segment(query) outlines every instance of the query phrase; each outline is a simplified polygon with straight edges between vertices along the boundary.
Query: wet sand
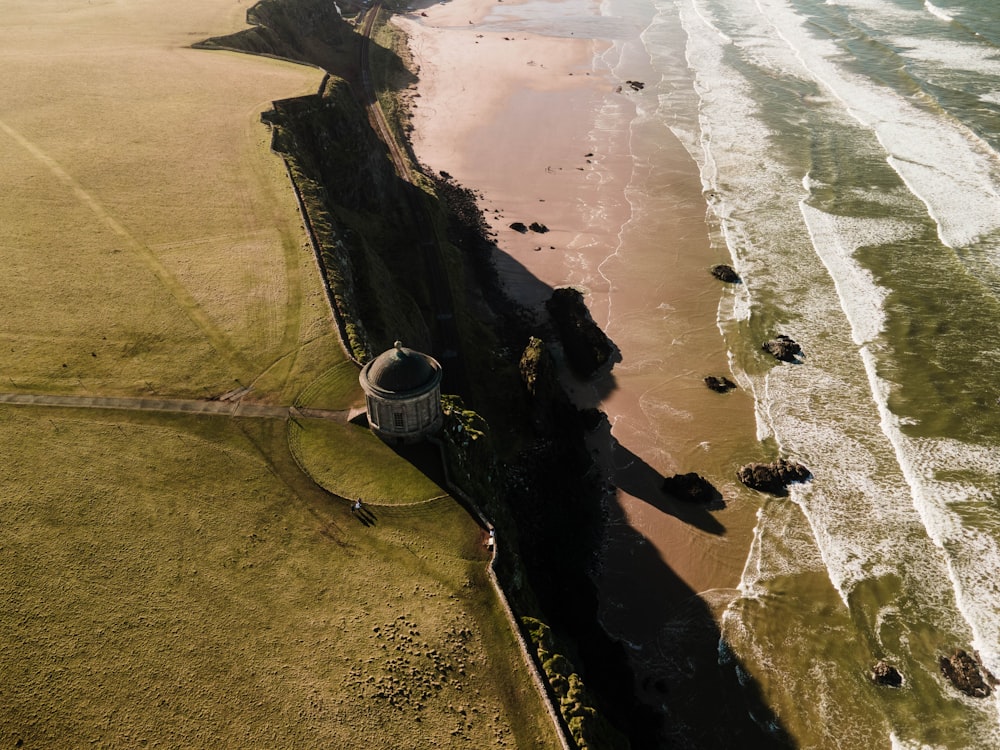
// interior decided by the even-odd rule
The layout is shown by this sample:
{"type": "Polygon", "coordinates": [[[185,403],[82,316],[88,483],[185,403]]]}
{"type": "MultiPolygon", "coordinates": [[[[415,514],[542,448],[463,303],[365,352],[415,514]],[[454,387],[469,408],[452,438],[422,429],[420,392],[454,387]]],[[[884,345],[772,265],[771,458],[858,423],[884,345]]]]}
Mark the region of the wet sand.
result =
{"type": "Polygon", "coordinates": [[[622,353],[610,375],[592,383],[566,382],[579,405],[600,407],[609,417],[610,428],[592,436],[592,444],[616,489],[609,498],[613,526],[601,569],[602,619],[609,631],[631,644],[637,661],[652,675],[668,674],[677,647],[663,643],[699,611],[718,615],[737,586],[751,540],[759,500],[735,481],[735,467],[758,456],[751,396],[740,391],[721,396],[706,388],[701,378],[710,374],[730,376],[726,347],[715,321],[721,295],[731,293],[707,273],[712,264],[729,260],[710,244],[705,202],[695,163],[668,131],[657,149],[655,170],[633,156],[631,122],[644,92],[624,85],[594,61],[609,43],[490,29],[488,12],[497,5],[479,0],[456,0],[401,20],[420,68],[413,145],[420,160],[482,194],[480,202],[497,235],[499,269],[513,297],[537,310],[555,286],[571,284],[584,290],[593,315],[622,353]],[[725,506],[709,510],[677,503],[660,490],[663,476],[691,471],[707,477],[722,493],[725,506]],[[635,186],[656,197],[657,211],[633,220],[635,186]],[[542,223],[552,231],[519,233],[508,227],[513,221],[542,223]]]}

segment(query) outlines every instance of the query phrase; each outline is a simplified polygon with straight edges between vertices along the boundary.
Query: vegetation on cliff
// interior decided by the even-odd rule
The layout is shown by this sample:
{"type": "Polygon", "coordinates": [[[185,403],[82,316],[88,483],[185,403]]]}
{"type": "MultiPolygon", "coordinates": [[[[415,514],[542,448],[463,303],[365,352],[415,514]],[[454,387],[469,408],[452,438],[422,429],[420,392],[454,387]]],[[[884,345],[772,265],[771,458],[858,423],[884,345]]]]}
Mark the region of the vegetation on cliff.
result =
{"type": "Polygon", "coordinates": [[[540,664],[559,701],[560,709],[566,720],[573,738],[580,750],[621,750],[630,746],[627,738],[613,727],[602,714],[593,707],[592,698],[570,660],[556,650],[557,646],[550,628],[534,618],[524,617],[523,623],[540,664]]]}

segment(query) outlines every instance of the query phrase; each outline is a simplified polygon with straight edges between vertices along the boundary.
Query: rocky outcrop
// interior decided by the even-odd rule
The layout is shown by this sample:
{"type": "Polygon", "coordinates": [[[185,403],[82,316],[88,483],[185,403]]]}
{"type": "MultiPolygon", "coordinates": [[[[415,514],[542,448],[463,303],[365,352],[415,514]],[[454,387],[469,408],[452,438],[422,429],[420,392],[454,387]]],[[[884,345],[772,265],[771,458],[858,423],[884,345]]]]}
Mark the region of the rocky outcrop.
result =
{"type": "Polygon", "coordinates": [[[897,669],[885,660],[880,660],[871,668],[870,677],[873,682],[878,685],[892,687],[900,687],[903,681],[903,677],[897,669]]]}
{"type": "Polygon", "coordinates": [[[528,344],[522,354],[519,364],[519,369],[522,380],[530,396],[534,398],[551,400],[559,390],[554,363],[544,342],[536,337],[531,337],[528,344]]]}
{"type": "Polygon", "coordinates": [[[731,266],[723,264],[712,266],[711,273],[715,278],[727,283],[737,283],[741,282],[741,278],[731,266]]]}
{"type": "Polygon", "coordinates": [[[961,649],[955,649],[950,656],[940,656],[939,665],[944,676],[958,689],[967,695],[978,698],[988,697],[997,682],[996,678],[982,666],[978,658],[971,655],[961,649]]]}
{"type": "Polygon", "coordinates": [[[803,353],[801,346],[789,337],[785,335],[777,335],[775,338],[763,343],[762,348],[774,356],[777,360],[793,363],[799,362],[803,353]]]}
{"type": "Polygon", "coordinates": [[[550,231],[549,228],[545,225],[536,221],[531,223],[528,228],[533,232],[538,233],[546,233],[550,231]]]}
{"type": "Polygon", "coordinates": [[[550,298],[546,303],[546,307],[559,333],[568,364],[577,375],[588,378],[609,361],[613,352],[613,347],[605,334],[592,319],[584,302],[582,292],[570,287],[555,290],[550,298]]]}
{"type": "Polygon", "coordinates": [[[721,493],[707,480],[696,473],[692,472],[683,474],[677,474],[664,479],[662,489],[668,494],[679,500],[690,502],[709,503],[722,499],[721,493]]]}
{"type": "Polygon", "coordinates": [[[556,367],[548,348],[544,341],[536,337],[531,337],[519,361],[519,369],[522,381],[528,393],[533,425],[538,430],[543,432],[554,427],[556,406],[567,400],[556,374],[556,367]]]}
{"type": "Polygon", "coordinates": [[[737,388],[736,384],[734,383],[726,377],[707,376],[703,379],[707,387],[712,390],[719,393],[727,393],[732,390],[737,388]]]}
{"type": "Polygon", "coordinates": [[[738,470],[737,477],[744,485],[756,490],[776,495],[785,495],[789,484],[797,482],[804,482],[811,478],[811,474],[807,468],[799,463],[783,459],[770,463],[753,463],[745,465],[738,470]]]}

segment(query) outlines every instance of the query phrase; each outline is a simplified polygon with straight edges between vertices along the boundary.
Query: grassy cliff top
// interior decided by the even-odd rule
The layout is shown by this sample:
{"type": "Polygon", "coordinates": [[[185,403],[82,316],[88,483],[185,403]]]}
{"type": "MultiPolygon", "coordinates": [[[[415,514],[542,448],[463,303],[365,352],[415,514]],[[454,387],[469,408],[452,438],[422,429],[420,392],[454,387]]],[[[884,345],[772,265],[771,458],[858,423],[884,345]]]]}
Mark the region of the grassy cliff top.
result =
{"type": "MultiPolygon", "coordinates": [[[[52,747],[551,747],[556,742],[487,577],[480,529],[434,483],[358,426],[309,423],[308,462],[332,471],[325,490],[304,474],[290,447],[291,420],[138,411],[1,405],[0,439],[5,447],[0,537],[1,735],[13,745],[52,747]],[[370,506],[364,524],[341,495],[373,488],[412,505],[370,506]],[[348,442],[364,442],[363,457],[344,470],[348,442]]],[[[245,6],[228,0],[92,4],[55,0],[12,10],[0,32],[4,59],[0,227],[3,390],[24,394],[207,399],[238,391],[246,401],[346,410],[360,403],[358,386],[336,337],[315,259],[282,163],[270,150],[270,132],[258,119],[273,99],[315,92],[322,72],[273,59],[187,48],[195,40],[240,30],[245,6]]]]}

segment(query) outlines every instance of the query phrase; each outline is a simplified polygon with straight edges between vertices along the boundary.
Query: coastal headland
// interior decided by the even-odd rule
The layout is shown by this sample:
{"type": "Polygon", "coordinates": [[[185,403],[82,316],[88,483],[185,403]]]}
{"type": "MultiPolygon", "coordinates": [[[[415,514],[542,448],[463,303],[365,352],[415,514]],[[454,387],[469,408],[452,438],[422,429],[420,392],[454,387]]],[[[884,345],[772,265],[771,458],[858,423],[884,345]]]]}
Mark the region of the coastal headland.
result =
{"type": "MultiPolygon", "coordinates": [[[[193,42],[246,29],[244,3],[198,1],[174,3],[51,3],[7,8],[0,39],[5,64],[0,129],[6,166],[0,176],[4,379],[0,426],[4,448],[0,664],[4,687],[0,734],[11,747],[141,746],[188,747],[559,747],[559,743],[490,582],[484,531],[432,472],[395,453],[348,417],[362,404],[356,365],[345,354],[286,166],[271,149],[273,132],[260,118],[272,101],[312,95],[324,84],[323,70],[277,58],[191,49],[193,42]],[[350,511],[356,497],[366,499],[365,523],[350,511]]],[[[350,133],[371,128],[359,114],[350,133]]]]}
{"type": "MultiPolygon", "coordinates": [[[[589,194],[608,211],[605,234],[626,220],[627,209],[589,181],[584,117],[598,101],[588,68],[591,43],[534,45],[465,27],[437,51],[492,47],[459,75],[430,75],[429,67],[455,58],[418,53],[431,37],[375,19],[367,59],[360,56],[364,9],[305,0],[265,0],[248,11],[249,30],[229,3],[158,42],[185,65],[231,66],[205,100],[225,101],[247,58],[225,49],[271,57],[252,64],[289,75],[265,96],[253,86],[216,140],[241,145],[228,159],[191,151],[166,180],[151,155],[175,154],[215,117],[164,128],[164,141],[93,168],[129,130],[98,134],[86,161],[67,132],[32,139],[31,109],[0,115],[24,176],[16,188],[38,222],[3,241],[24,254],[7,300],[24,324],[12,335],[11,391],[117,397],[207,398],[340,411],[360,404],[352,367],[398,340],[436,354],[446,366],[450,417],[444,440],[452,476],[496,527],[502,548],[496,568],[575,743],[582,747],[667,746],[676,738],[755,740],[770,719],[732,667],[718,667],[719,635],[711,608],[697,592],[734,586],[747,519],[678,505],[659,486],[691,448],[679,448],[666,463],[639,454],[594,407],[617,403],[612,369],[581,380],[557,376],[563,343],[537,309],[565,279],[548,247],[598,246],[607,235],[578,229],[575,211],[589,194]],[[651,610],[636,621],[661,622],[677,614],[694,625],[668,653],[697,667],[678,680],[639,670],[610,622],[607,593],[614,588],[646,600],[651,610]],[[458,136],[511,125],[509,99],[522,91],[546,138],[525,137],[567,179],[543,199],[532,196],[508,151],[489,158],[458,136]],[[115,288],[70,274],[53,281],[29,258],[41,245],[64,246],[73,228],[86,240],[87,268],[103,269],[115,288]],[[404,176],[366,110],[372,91],[412,165],[404,176]],[[490,76],[493,109],[448,88],[490,76]],[[448,122],[455,161],[433,155],[434,125],[448,122]],[[62,204],[45,209],[28,183],[40,173],[62,204]],[[512,45],[528,56],[517,76],[499,74],[512,45]],[[131,315],[137,287],[151,297],[149,321],[131,315]],[[53,288],[76,295],[34,306],[31,291],[53,288]],[[505,180],[510,193],[491,192],[471,164],[505,180]],[[221,195],[235,196],[206,227],[201,212],[221,195]],[[54,214],[67,217],[44,238],[24,241],[54,214]],[[242,165],[226,182],[215,182],[219,163],[242,165]],[[551,263],[548,271],[519,260],[518,249],[551,263]],[[95,287],[110,297],[114,310],[93,303],[95,287]],[[608,476],[627,492],[609,497],[608,476]],[[514,219],[532,229],[500,231],[514,219]],[[282,186],[290,175],[299,202],[282,186]]],[[[350,424],[282,417],[247,423],[225,414],[208,419],[104,411],[93,421],[71,407],[4,406],[5,425],[14,443],[13,522],[4,543],[6,571],[29,559],[37,576],[13,574],[11,638],[33,655],[17,671],[26,686],[2,719],[5,732],[38,741],[90,735],[115,743],[154,737],[158,726],[171,725],[171,743],[366,742],[367,746],[558,746],[485,577],[486,550],[473,518],[441,489],[419,455],[399,457],[350,424]],[[408,502],[375,508],[376,522],[360,538],[348,499],[362,492],[408,502]],[[69,472],[40,486],[33,484],[54,449],[69,472]],[[107,697],[76,713],[65,708],[97,686],[107,697]],[[241,685],[219,714],[211,701],[230,684],[241,685]],[[121,589],[135,579],[151,583],[125,599],[121,589]],[[221,721],[243,705],[257,718],[221,721]],[[107,532],[128,541],[100,551],[107,532]],[[328,469],[350,455],[352,471],[328,469]],[[44,718],[28,699],[41,694],[44,718]]],[[[615,360],[629,362],[628,341],[589,289],[590,312],[611,335],[615,360]]],[[[176,93],[154,96],[123,121],[140,123],[195,84],[185,78],[176,93]]],[[[448,24],[448,12],[469,15],[468,5],[428,8],[424,28],[448,24]]],[[[600,158],[607,175],[627,167],[625,152],[610,149],[600,158]]],[[[129,18],[134,35],[163,20],[152,11],[129,18]]],[[[122,20],[102,5],[86,20],[97,28],[122,20]]],[[[92,93],[91,81],[53,68],[48,74],[92,93]]],[[[723,371],[717,340],[700,368],[723,371]]],[[[479,5],[462,23],[473,28],[488,7],[479,5]]],[[[25,61],[40,56],[23,38],[25,61]]],[[[149,67],[124,67],[151,81],[149,67]]],[[[717,396],[702,388],[691,401],[717,396]]],[[[679,433],[670,447],[695,437],[679,433]]]]}

